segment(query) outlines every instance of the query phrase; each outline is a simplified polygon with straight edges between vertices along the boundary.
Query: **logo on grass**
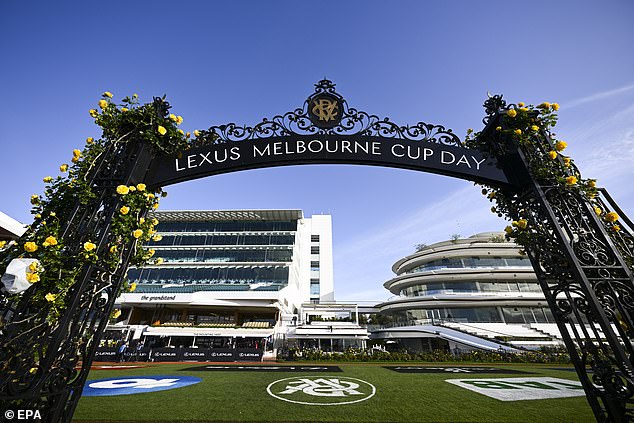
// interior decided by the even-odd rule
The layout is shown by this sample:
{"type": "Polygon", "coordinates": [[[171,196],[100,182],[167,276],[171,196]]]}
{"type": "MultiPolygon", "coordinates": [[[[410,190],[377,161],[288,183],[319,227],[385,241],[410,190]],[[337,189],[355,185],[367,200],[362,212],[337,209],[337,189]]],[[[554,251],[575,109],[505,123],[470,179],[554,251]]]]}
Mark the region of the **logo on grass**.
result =
{"type": "Polygon", "coordinates": [[[278,399],[289,402],[310,405],[339,405],[350,404],[364,401],[372,397],[376,392],[376,388],[371,384],[365,381],[359,379],[347,377],[327,376],[304,376],[281,379],[271,383],[267,388],[267,392],[272,396],[278,399]]]}
{"type": "Polygon", "coordinates": [[[174,389],[199,383],[201,379],[196,377],[184,376],[155,376],[137,376],[126,378],[112,378],[88,381],[83,391],[82,396],[109,396],[126,395],[174,389]]]}

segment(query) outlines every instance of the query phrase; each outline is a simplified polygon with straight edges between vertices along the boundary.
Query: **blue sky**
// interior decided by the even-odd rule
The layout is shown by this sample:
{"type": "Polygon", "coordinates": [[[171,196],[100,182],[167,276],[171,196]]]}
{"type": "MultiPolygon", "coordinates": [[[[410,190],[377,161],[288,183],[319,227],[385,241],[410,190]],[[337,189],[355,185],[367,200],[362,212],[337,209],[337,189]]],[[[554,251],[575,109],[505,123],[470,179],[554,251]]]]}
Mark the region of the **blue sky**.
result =
{"type": "MultiPolygon", "coordinates": [[[[596,177],[631,217],[634,213],[634,54],[634,4],[630,1],[479,1],[309,2],[287,1],[211,1],[57,2],[4,0],[0,6],[0,38],[2,42],[0,121],[1,211],[27,224],[30,220],[28,197],[43,190],[42,177],[53,174],[88,137],[101,135],[88,114],[104,90],[113,91],[116,100],[136,92],[144,101],[166,93],[176,113],[186,118],[182,128],[191,130],[229,122],[249,124],[300,106],[318,80],[325,76],[334,81],[351,106],[406,124],[421,121],[445,125],[463,136],[468,128],[480,129],[486,92],[501,93],[511,102],[558,101],[561,105],[557,135],[569,143],[569,151],[585,177],[596,177]]],[[[338,300],[381,300],[390,296],[381,284],[390,277],[392,262],[413,251],[414,243],[443,241],[455,233],[466,235],[503,228],[505,223],[490,213],[490,205],[470,182],[411,171],[357,166],[298,166],[240,172],[170,186],[162,209],[301,208],[309,215],[323,212],[333,214],[336,294],[338,300]]]]}

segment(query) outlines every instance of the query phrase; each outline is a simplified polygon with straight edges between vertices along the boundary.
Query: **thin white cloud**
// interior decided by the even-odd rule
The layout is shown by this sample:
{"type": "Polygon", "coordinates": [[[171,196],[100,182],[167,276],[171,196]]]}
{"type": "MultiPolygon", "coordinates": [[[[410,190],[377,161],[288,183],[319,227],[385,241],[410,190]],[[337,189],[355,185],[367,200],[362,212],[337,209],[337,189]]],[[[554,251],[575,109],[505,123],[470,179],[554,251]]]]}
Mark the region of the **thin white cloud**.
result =
{"type": "Polygon", "coordinates": [[[334,246],[335,260],[335,273],[337,300],[366,301],[383,301],[393,294],[382,288],[382,284],[393,276],[391,266],[397,260],[414,252],[414,245],[418,243],[432,243],[449,239],[452,234],[459,233],[463,238],[479,232],[497,231],[503,228],[504,222],[489,211],[490,204],[480,193],[477,187],[467,186],[439,199],[430,199],[430,205],[414,212],[399,221],[362,235],[346,243],[334,246]]]}
{"type": "Polygon", "coordinates": [[[604,99],[617,95],[622,94],[634,89],[634,84],[631,84],[621,87],[615,89],[597,93],[592,95],[573,100],[565,103],[566,110],[585,104],[604,99]]]}

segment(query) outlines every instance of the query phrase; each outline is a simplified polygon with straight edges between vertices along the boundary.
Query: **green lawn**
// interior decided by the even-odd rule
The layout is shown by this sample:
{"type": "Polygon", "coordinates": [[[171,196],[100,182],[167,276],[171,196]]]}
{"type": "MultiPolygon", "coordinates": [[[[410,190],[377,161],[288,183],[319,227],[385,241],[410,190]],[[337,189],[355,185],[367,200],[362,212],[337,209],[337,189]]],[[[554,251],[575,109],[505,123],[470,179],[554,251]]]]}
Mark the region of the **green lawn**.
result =
{"type": "MultiPolygon", "coordinates": [[[[393,363],[352,364],[328,363],[319,365],[336,365],[342,368],[342,373],[325,373],[326,375],[356,378],[369,382],[376,387],[376,394],[368,400],[352,404],[333,406],[315,406],[291,403],[279,400],[267,394],[266,389],[272,381],[297,376],[320,376],[316,373],[268,372],[264,373],[225,371],[181,371],[186,368],[205,365],[205,363],[180,363],[176,364],[151,364],[147,367],[129,370],[100,370],[90,372],[89,379],[96,379],[142,375],[183,375],[201,377],[203,381],[195,385],[164,391],[121,396],[99,397],[83,397],[80,401],[74,417],[77,422],[117,421],[186,422],[432,422],[590,422],[595,420],[584,397],[506,402],[497,400],[448,383],[446,379],[530,377],[553,377],[562,379],[577,380],[574,372],[555,369],[551,366],[483,364],[477,366],[500,367],[534,373],[529,375],[519,374],[447,374],[399,373],[382,368],[383,364],[392,367],[393,363]]],[[[436,366],[440,365],[427,363],[418,365],[436,366]]],[[[307,363],[296,363],[303,366],[307,363]]]]}

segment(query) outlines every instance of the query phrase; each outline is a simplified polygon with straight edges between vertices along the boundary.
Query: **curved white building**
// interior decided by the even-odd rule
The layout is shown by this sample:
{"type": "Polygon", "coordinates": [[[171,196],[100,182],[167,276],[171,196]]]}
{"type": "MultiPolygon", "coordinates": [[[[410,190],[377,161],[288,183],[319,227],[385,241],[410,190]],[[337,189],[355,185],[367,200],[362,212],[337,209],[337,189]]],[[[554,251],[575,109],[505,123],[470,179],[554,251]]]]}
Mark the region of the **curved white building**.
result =
{"type": "Polygon", "coordinates": [[[383,328],[373,333],[375,338],[397,338],[404,347],[415,349],[455,348],[462,349],[480,348],[485,349],[550,346],[561,345],[559,334],[552,313],[548,307],[529,260],[526,256],[520,254],[520,247],[504,239],[503,233],[489,232],[478,234],[465,239],[457,239],[433,244],[397,261],[392,268],[395,276],[383,284],[394,296],[387,301],[377,305],[380,313],[390,321],[389,328],[383,328]]]}

